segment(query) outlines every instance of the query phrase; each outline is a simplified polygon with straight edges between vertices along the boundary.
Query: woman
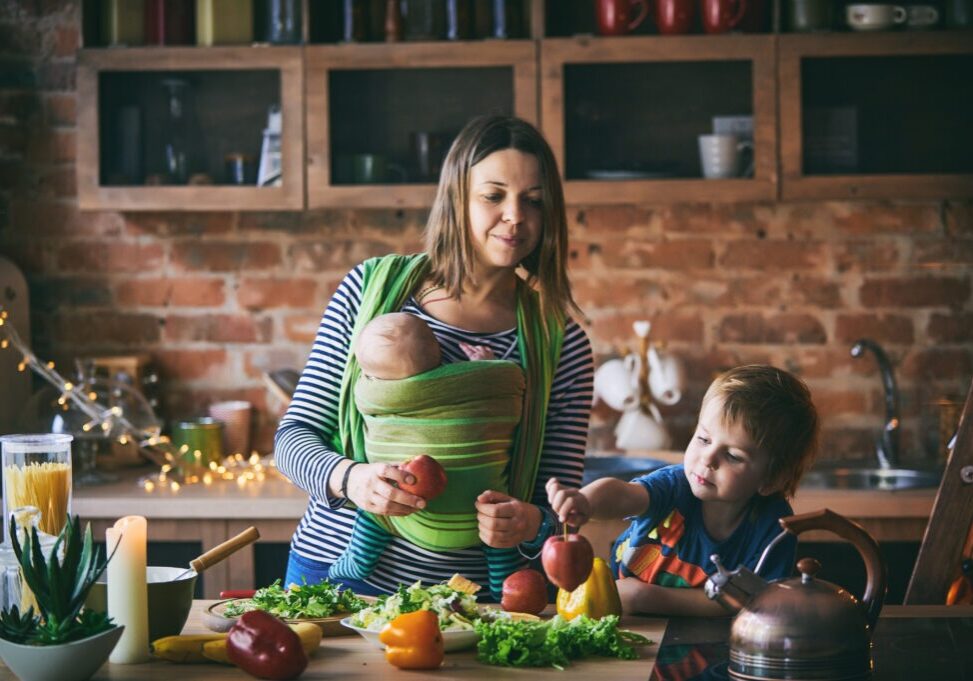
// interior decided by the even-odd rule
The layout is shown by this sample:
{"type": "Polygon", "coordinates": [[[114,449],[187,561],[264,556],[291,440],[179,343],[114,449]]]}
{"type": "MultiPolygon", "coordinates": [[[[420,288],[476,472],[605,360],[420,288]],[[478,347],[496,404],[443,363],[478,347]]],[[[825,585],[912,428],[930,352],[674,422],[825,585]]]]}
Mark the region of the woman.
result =
{"type": "MultiPolygon", "coordinates": [[[[491,116],[474,119],[459,134],[446,157],[426,231],[425,255],[368,261],[354,268],[340,284],[324,314],[306,366],[276,436],[275,453],[279,470],[310,495],[310,503],[292,541],[285,584],[324,580],[348,543],[356,516],[353,505],[377,517],[407,515],[425,506],[422,499],[396,487],[408,475],[393,465],[362,463],[360,417],[347,399],[358,368],[349,350],[357,330],[378,313],[401,311],[418,316],[430,326],[440,344],[444,364],[467,359],[461,345],[486,345],[499,357],[524,365],[532,411],[525,410],[521,426],[529,445],[536,440],[534,459],[510,467],[510,494],[486,489],[475,501],[480,540],[488,547],[514,550],[508,573],[526,565],[558,526],[547,504],[544,484],[552,475],[572,486],[580,486],[591,399],[593,369],[590,344],[584,331],[567,314],[577,310],[566,276],[567,230],[563,194],[553,154],[538,130],[515,117],[491,116]]],[[[395,537],[365,581],[331,576],[362,594],[387,593],[417,580],[435,584],[457,573],[482,584],[487,580],[483,546],[443,552],[428,551],[395,537]]]]}

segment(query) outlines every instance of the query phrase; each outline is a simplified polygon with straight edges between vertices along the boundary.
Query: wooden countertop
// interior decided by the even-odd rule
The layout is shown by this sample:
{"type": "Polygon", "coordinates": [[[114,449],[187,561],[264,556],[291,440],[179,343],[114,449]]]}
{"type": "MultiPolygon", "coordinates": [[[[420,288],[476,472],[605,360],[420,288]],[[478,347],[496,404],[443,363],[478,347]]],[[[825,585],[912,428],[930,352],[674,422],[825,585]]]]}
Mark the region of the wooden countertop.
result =
{"type": "MultiPolygon", "coordinates": [[[[73,492],[73,511],[85,519],[109,519],[134,514],[159,519],[221,519],[245,517],[251,519],[300,519],[306,508],[308,495],[283,477],[274,477],[240,486],[233,482],[220,481],[208,486],[201,484],[187,485],[174,492],[167,488],[157,487],[150,493],[135,485],[138,476],[154,473],[154,468],[123,471],[119,481],[104,485],[75,488],[73,492]]],[[[828,507],[840,514],[854,518],[894,519],[899,518],[928,519],[936,493],[936,488],[895,491],[799,489],[791,504],[797,513],[828,507]]]]}
{"type": "MultiPolygon", "coordinates": [[[[480,664],[475,659],[475,651],[448,653],[443,667],[430,678],[449,680],[544,678],[565,679],[567,673],[573,681],[603,681],[609,677],[613,681],[644,680],[650,676],[658,648],[664,637],[667,622],[665,618],[624,617],[621,626],[643,634],[655,643],[640,648],[640,659],[632,661],[599,658],[577,661],[566,670],[502,668],[480,664]]],[[[427,678],[425,673],[400,671],[387,663],[381,651],[357,635],[325,638],[301,678],[306,680],[327,679],[408,679],[427,678]]],[[[93,681],[141,681],[178,678],[184,681],[194,681],[251,678],[236,668],[215,664],[174,664],[159,660],[140,665],[114,665],[107,663],[93,676],[93,681]]],[[[888,606],[882,610],[882,618],[923,617],[973,617],[973,606],[888,606]]],[[[183,634],[211,633],[202,626],[200,615],[213,601],[196,600],[183,634]]],[[[0,663],[0,681],[15,681],[15,676],[0,663]]]]}

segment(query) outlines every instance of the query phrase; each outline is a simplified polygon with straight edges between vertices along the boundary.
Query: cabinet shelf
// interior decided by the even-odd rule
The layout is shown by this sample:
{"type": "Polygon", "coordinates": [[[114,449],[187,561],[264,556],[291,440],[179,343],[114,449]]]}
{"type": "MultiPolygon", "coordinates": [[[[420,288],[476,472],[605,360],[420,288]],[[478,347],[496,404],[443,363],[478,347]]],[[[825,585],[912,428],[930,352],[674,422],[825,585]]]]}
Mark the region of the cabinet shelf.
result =
{"type": "Polygon", "coordinates": [[[79,205],[82,210],[296,210],[304,208],[303,107],[303,58],[301,48],[287,47],[262,48],[240,47],[200,48],[161,48],[87,49],[80,52],[78,63],[78,129],[77,167],[79,205]],[[191,117],[191,133],[187,145],[197,160],[189,171],[203,173],[215,182],[211,185],[145,185],[145,177],[163,175],[164,111],[167,101],[159,90],[166,79],[178,78],[190,84],[194,96],[191,117]],[[268,109],[271,104],[280,106],[282,125],[280,144],[282,185],[265,187],[216,184],[223,181],[223,154],[243,151],[258,163],[263,130],[267,124],[268,109]],[[138,152],[124,163],[128,172],[121,177],[115,172],[116,156],[134,148],[138,152]],[[120,113],[124,108],[137,121],[122,130],[120,113]]]}
{"type": "Polygon", "coordinates": [[[444,42],[307,46],[308,207],[341,206],[429,207],[436,192],[435,178],[418,176],[409,137],[418,132],[432,133],[439,142],[439,154],[443,154],[455,134],[473,116],[489,112],[512,113],[536,124],[536,43],[527,41],[444,42]],[[376,165],[391,169],[384,178],[380,172],[367,177],[354,169],[366,162],[376,165]]]}
{"type": "Polygon", "coordinates": [[[837,34],[821,36],[789,35],[779,36],[779,107],[781,147],[782,199],[871,198],[947,198],[973,195],[973,139],[969,132],[973,102],[973,35],[968,31],[939,31],[871,34],[837,34]]]}
{"type": "Polygon", "coordinates": [[[541,40],[541,95],[542,125],[564,174],[566,199],[571,203],[773,200],[777,196],[775,88],[775,37],[766,35],[594,38],[586,36],[541,40]],[[753,141],[752,176],[727,179],[702,179],[696,137],[712,132],[714,116],[751,117],[753,141]]]}

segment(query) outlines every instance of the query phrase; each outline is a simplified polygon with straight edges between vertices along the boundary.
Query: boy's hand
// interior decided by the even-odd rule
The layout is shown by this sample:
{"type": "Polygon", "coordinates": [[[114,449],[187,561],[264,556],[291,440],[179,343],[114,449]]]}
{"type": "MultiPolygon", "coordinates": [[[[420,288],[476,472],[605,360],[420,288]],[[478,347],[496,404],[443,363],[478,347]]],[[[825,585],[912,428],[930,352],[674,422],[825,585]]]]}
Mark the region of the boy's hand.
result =
{"type": "Polygon", "coordinates": [[[551,507],[562,523],[575,527],[579,527],[590,520],[591,514],[591,508],[589,500],[580,490],[561,485],[556,478],[551,477],[546,485],[546,489],[551,507]]]}

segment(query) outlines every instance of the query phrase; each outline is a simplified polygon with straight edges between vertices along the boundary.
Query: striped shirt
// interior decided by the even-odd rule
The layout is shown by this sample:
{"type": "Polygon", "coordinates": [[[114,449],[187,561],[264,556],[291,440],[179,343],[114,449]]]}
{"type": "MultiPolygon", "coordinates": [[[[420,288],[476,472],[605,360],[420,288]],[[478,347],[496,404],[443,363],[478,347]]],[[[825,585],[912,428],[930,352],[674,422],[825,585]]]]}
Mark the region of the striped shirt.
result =
{"type": "MultiPolygon", "coordinates": [[[[305,558],[327,564],[332,564],[347,546],[357,511],[329,493],[328,480],[343,457],[329,447],[331,436],[337,429],[338,401],[342,376],[349,352],[351,334],[362,297],[362,268],[360,264],[342,280],[325,311],[307,362],[290,405],[281,422],[274,441],[277,469],[310,495],[309,505],[291,541],[291,551],[305,558]]],[[[590,343],[583,329],[573,321],[568,321],[560,359],[554,378],[547,419],[544,446],[532,499],[537,506],[548,507],[544,483],[554,475],[564,483],[577,488],[581,483],[593,385],[593,361],[590,343]]],[[[449,579],[456,571],[475,582],[487,584],[486,564],[482,547],[442,552],[427,551],[397,537],[392,540],[367,582],[384,591],[392,591],[400,584],[421,580],[429,584],[449,579]]],[[[498,359],[509,359],[521,364],[516,329],[492,333],[473,333],[443,323],[426,313],[411,297],[401,310],[418,316],[428,324],[441,345],[443,363],[467,360],[458,343],[490,346],[498,359]]]]}

